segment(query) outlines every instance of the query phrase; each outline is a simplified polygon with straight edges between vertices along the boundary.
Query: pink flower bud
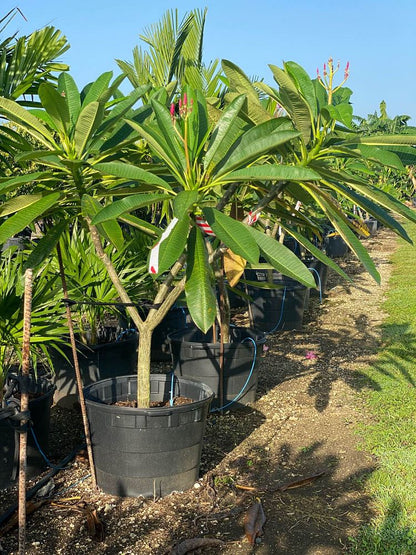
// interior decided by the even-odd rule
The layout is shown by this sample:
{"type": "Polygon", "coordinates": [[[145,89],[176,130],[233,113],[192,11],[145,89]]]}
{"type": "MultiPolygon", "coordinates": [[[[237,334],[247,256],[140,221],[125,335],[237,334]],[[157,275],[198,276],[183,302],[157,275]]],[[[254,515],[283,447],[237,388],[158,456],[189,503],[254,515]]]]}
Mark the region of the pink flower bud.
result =
{"type": "Polygon", "coordinates": [[[185,92],[183,98],[183,104],[185,108],[187,105],[187,95],[185,92]]]}
{"type": "Polygon", "coordinates": [[[172,118],[174,117],[175,113],[175,105],[172,101],[170,108],[170,113],[172,118]]]}

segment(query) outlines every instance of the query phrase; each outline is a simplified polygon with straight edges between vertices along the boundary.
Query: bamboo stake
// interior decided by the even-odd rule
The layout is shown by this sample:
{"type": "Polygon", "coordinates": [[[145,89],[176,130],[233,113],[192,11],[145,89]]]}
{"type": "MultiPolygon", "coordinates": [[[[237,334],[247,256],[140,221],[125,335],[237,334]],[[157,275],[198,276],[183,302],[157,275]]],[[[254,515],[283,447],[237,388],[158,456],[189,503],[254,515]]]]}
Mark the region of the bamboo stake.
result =
{"type": "MultiPolygon", "coordinates": [[[[20,409],[22,413],[27,412],[29,407],[28,390],[28,384],[30,361],[30,336],[31,320],[32,288],[33,270],[29,267],[25,273],[24,303],[23,318],[22,368],[22,373],[23,379],[21,383],[21,404],[20,409]]],[[[18,523],[19,529],[18,533],[19,555],[25,555],[26,539],[26,480],[27,458],[27,429],[28,419],[23,419],[20,425],[22,430],[19,439],[19,471],[18,494],[18,523]]]]}
{"type": "MultiPolygon", "coordinates": [[[[96,475],[92,451],[91,438],[83,390],[83,386],[79,364],[72,318],[71,311],[68,303],[66,303],[66,314],[74,365],[77,386],[81,410],[88,457],[93,486],[95,489],[97,486],[96,479],[96,475]]],[[[68,292],[61,251],[59,241],[56,247],[57,251],[60,274],[64,298],[65,300],[69,300],[68,292]]]]}

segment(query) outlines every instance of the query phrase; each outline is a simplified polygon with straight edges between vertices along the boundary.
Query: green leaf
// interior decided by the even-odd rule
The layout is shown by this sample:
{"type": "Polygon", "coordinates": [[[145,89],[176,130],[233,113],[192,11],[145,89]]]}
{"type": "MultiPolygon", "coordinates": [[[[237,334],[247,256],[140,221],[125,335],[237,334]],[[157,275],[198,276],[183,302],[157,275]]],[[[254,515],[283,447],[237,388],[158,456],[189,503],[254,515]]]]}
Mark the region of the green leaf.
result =
{"type": "Polygon", "coordinates": [[[180,257],[184,252],[189,231],[190,221],[188,216],[186,213],[183,218],[179,219],[171,230],[167,237],[163,237],[163,233],[160,239],[159,262],[158,275],[162,274],[170,268],[180,257]]]}
{"type": "Polygon", "coordinates": [[[126,118],[127,123],[134,129],[148,142],[150,146],[158,155],[170,168],[179,180],[183,175],[183,169],[182,162],[178,164],[177,157],[170,147],[170,141],[167,141],[166,138],[159,129],[148,124],[142,124],[126,118]]]}
{"type": "Polygon", "coordinates": [[[153,99],[152,98],[151,103],[160,132],[169,148],[170,157],[174,159],[176,166],[184,172],[186,171],[186,160],[183,145],[179,143],[179,138],[175,130],[169,110],[159,102],[153,99]]]}
{"type": "Polygon", "coordinates": [[[278,147],[294,138],[299,137],[299,132],[292,130],[280,130],[283,121],[275,119],[260,124],[244,133],[238,140],[235,146],[224,159],[224,163],[217,165],[214,176],[218,177],[230,171],[243,167],[256,160],[263,155],[274,153],[278,147]]]}
{"type": "Polygon", "coordinates": [[[182,218],[184,214],[186,214],[191,206],[197,202],[199,196],[198,191],[194,190],[190,191],[181,191],[174,199],[173,204],[173,208],[174,214],[178,219],[182,218]]]}
{"type": "Polygon", "coordinates": [[[351,104],[340,104],[335,106],[331,105],[324,106],[321,110],[322,113],[329,121],[332,120],[339,122],[349,128],[352,126],[352,122],[353,110],[351,104]]]}
{"type": "Polygon", "coordinates": [[[64,97],[49,83],[42,83],[39,88],[39,96],[43,106],[48,114],[52,119],[59,131],[67,134],[70,123],[70,117],[67,103],[64,97]]]}
{"type": "Polygon", "coordinates": [[[390,151],[378,148],[374,146],[367,145],[361,144],[356,145],[356,149],[360,151],[367,160],[374,161],[385,166],[392,167],[399,170],[404,170],[404,167],[400,159],[397,155],[390,151]]]}
{"type": "Polygon", "coordinates": [[[0,192],[3,193],[16,189],[22,185],[46,178],[51,176],[51,174],[46,172],[34,172],[36,173],[25,174],[10,178],[4,178],[0,179],[0,192]]]}
{"type": "Polygon", "coordinates": [[[407,145],[416,146],[416,135],[398,134],[400,135],[393,135],[367,136],[355,137],[349,141],[344,144],[353,144],[359,142],[363,144],[374,145],[407,145]]]}
{"type": "Polygon", "coordinates": [[[132,181],[137,181],[148,184],[160,189],[167,191],[171,191],[172,189],[170,185],[166,181],[152,173],[133,165],[121,162],[106,162],[102,163],[94,164],[94,168],[104,174],[111,175],[115,177],[132,181]]]}
{"type": "Polygon", "coordinates": [[[351,249],[353,250],[364,267],[375,280],[378,283],[380,283],[380,276],[373,261],[370,257],[367,251],[344,220],[345,216],[339,213],[339,209],[328,202],[320,192],[318,188],[316,188],[309,184],[308,188],[315,199],[331,222],[331,223],[351,249]]]}
{"type": "Polygon", "coordinates": [[[307,268],[293,252],[274,238],[253,228],[249,228],[250,233],[258,245],[264,256],[272,266],[283,274],[296,280],[308,287],[315,288],[315,281],[311,273],[307,268]]]}
{"type": "Polygon", "coordinates": [[[329,182],[329,186],[343,196],[362,208],[367,212],[374,216],[380,223],[393,230],[405,240],[411,243],[411,241],[405,229],[377,202],[373,202],[372,200],[354,191],[340,183],[329,182]]]}
{"type": "Polygon", "coordinates": [[[301,166],[290,166],[273,164],[266,164],[262,165],[255,165],[239,170],[233,171],[221,179],[225,181],[252,181],[256,180],[265,181],[302,181],[320,180],[320,175],[311,169],[301,166]]]}
{"type": "Polygon", "coordinates": [[[308,104],[310,108],[312,114],[315,119],[317,116],[317,102],[315,92],[315,88],[313,83],[306,71],[299,65],[293,61],[289,61],[284,63],[285,69],[292,79],[296,84],[298,89],[301,91],[302,95],[308,104]]]}
{"type": "MultiPolygon", "coordinates": [[[[99,233],[103,236],[115,246],[118,251],[122,250],[124,243],[124,238],[119,224],[114,220],[103,223],[96,224],[99,233]]],[[[84,194],[81,200],[81,206],[83,215],[93,220],[95,216],[99,213],[102,207],[99,201],[88,195],[84,194]]]]}
{"type": "Polygon", "coordinates": [[[78,90],[77,86],[73,78],[68,73],[64,72],[59,75],[58,81],[58,92],[65,96],[70,118],[71,126],[73,126],[77,120],[81,109],[81,103],[80,94],[78,90]]]}
{"type": "Polygon", "coordinates": [[[82,99],[82,107],[85,108],[89,104],[93,102],[99,102],[101,95],[105,93],[108,88],[113,72],[109,71],[102,74],[96,79],[96,81],[89,84],[84,88],[81,94],[82,99]]]}
{"type": "Polygon", "coordinates": [[[101,122],[103,111],[103,107],[97,102],[91,102],[84,107],[81,111],[75,126],[74,139],[75,146],[78,156],[81,157],[84,153],[85,146],[95,130],[101,122]]]}
{"type": "Polygon", "coordinates": [[[119,217],[144,206],[150,206],[158,202],[171,198],[170,195],[166,195],[158,193],[149,194],[145,193],[141,193],[129,196],[111,203],[103,208],[100,204],[99,206],[100,210],[96,212],[92,220],[92,224],[95,225],[111,220],[115,220],[119,217]]]}
{"type": "Polygon", "coordinates": [[[5,221],[0,227],[0,244],[3,244],[6,240],[20,232],[26,227],[35,221],[57,202],[60,197],[60,193],[53,193],[45,196],[36,202],[24,208],[5,221]]]}
{"type": "Polygon", "coordinates": [[[187,118],[188,132],[188,148],[191,160],[197,160],[199,154],[201,149],[204,145],[209,131],[209,127],[206,103],[205,99],[201,92],[197,90],[195,91],[187,85],[184,90],[187,95],[187,100],[188,104],[192,104],[192,109],[187,118]]]}
{"type": "Polygon", "coordinates": [[[3,217],[18,211],[24,208],[33,204],[42,198],[44,196],[41,194],[27,194],[14,197],[4,203],[0,205],[0,216],[3,217]]]}
{"type": "Polygon", "coordinates": [[[282,104],[294,122],[296,128],[301,131],[304,142],[308,144],[311,137],[312,123],[313,117],[311,109],[308,103],[303,99],[291,77],[283,70],[273,65],[268,64],[280,89],[280,96],[282,104]]]}
{"type": "Polygon", "coordinates": [[[52,135],[44,125],[40,122],[38,118],[15,102],[6,98],[0,97],[0,113],[4,115],[29,134],[43,144],[49,149],[55,150],[57,146],[52,135]]]}
{"type": "Polygon", "coordinates": [[[247,106],[247,114],[251,121],[257,124],[270,120],[271,116],[262,106],[257,93],[250,80],[243,71],[242,69],[228,60],[222,60],[221,63],[223,69],[229,81],[229,88],[239,94],[243,94],[246,96],[247,106]]]}
{"type": "Polygon", "coordinates": [[[69,224],[69,220],[62,220],[56,224],[50,229],[47,232],[39,241],[30,254],[24,265],[24,268],[35,268],[43,262],[52,252],[56,246],[62,234],[67,228],[69,224]]]}
{"type": "Polygon", "coordinates": [[[253,264],[257,264],[259,257],[259,250],[255,241],[250,234],[250,227],[232,218],[213,208],[204,208],[203,213],[205,218],[215,234],[220,240],[236,254],[240,255],[249,262],[253,264]]]}
{"type": "Polygon", "coordinates": [[[216,313],[216,300],[211,281],[212,271],[208,261],[208,257],[202,232],[197,227],[193,227],[189,235],[188,244],[188,251],[186,271],[186,281],[185,290],[187,305],[191,316],[197,327],[205,333],[209,330],[215,321],[216,313]]]}
{"type": "Polygon", "coordinates": [[[209,173],[222,161],[237,138],[242,132],[241,124],[237,119],[245,100],[245,96],[241,95],[236,98],[224,111],[220,119],[214,129],[210,140],[208,146],[204,161],[205,170],[209,173]]]}

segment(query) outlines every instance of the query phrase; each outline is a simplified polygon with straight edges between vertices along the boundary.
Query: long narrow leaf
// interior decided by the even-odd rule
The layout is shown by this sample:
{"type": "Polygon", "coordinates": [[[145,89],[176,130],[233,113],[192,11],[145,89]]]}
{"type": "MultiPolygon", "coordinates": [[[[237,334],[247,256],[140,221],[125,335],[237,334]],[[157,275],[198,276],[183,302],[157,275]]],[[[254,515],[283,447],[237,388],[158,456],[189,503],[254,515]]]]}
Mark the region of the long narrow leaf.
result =
{"type": "Polygon", "coordinates": [[[172,190],[171,186],[166,181],[152,173],[133,165],[121,162],[106,162],[95,164],[94,168],[105,174],[132,181],[137,181],[151,185],[152,185],[156,188],[168,191],[172,190]]]}
{"type": "Polygon", "coordinates": [[[204,216],[217,237],[236,254],[241,256],[249,262],[253,264],[257,264],[259,257],[259,250],[256,242],[251,235],[249,226],[246,225],[232,218],[213,208],[203,208],[204,216]]]}
{"type": "Polygon", "coordinates": [[[212,271],[208,262],[208,258],[202,233],[197,227],[193,227],[190,233],[188,241],[188,260],[186,270],[186,280],[185,291],[188,308],[193,321],[205,334],[213,324],[216,316],[216,298],[211,283],[211,277],[212,271]]]}
{"type": "Polygon", "coordinates": [[[292,251],[275,239],[253,228],[248,229],[261,250],[264,256],[272,266],[283,274],[296,280],[308,287],[315,287],[315,280],[308,269],[292,251]]]}
{"type": "Polygon", "coordinates": [[[20,232],[35,221],[57,202],[60,197],[60,193],[53,193],[43,197],[43,198],[21,210],[6,220],[0,227],[0,244],[2,244],[11,237],[20,232]]]}

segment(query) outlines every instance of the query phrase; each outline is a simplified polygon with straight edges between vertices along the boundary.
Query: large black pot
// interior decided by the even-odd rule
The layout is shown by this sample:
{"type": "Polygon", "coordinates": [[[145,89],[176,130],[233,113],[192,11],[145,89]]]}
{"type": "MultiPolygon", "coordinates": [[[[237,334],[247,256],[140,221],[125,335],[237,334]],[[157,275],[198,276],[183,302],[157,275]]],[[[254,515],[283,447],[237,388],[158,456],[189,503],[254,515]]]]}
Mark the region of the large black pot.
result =
{"type": "MultiPolygon", "coordinates": [[[[29,385],[29,392],[31,396],[29,403],[31,426],[28,430],[27,441],[27,479],[33,478],[42,472],[46,467],[45,460],[38,447],[46,454],[48,450],[50,414],[54,389],[53,384],[47,378],[31,379],[29,385]]],[[[20,388],[18,379],[11,374],[6,381],[7,392],[3,400],[3,408],[0,408],[0,489],[5,489],[17,481],[19,465],[19,435],[20,422],[15,416],[19,414],[20,406],[20,388]]]]}
{"type": "MultiPolygon", "coordinates": [[[[223,380],[222,387],[223,397],[222,402],[224,407],[236,408],[255,401],[258,379],[258,360],[265,337],[263,333],[246,328],[230,327],[230,342],[224,344],[223,380]]],[[[206,334],[196,328],[182,330],[169,335],[173,362],[173,367],[175,374],[181,377],[195,379],[208,385],[213,391],[215,396],[212,404],[214,408],[221,408],[220,349],[220,343],[213,341],[212,329],[206,334]]]]}
{"type": "Polygon", "coordinates": [[[339,234],[335,233],[331,233],[326,236],[324,242],[324,246],[326,254],[331,258],[337,258],[345,256],[349,252],[349,248],[347,244],[344,240],[339,234]]]}
{"type": "MultiPolygon", "coordinates": [[[[132,374],[137,367],[137,351],[138,337],[136,332],[129,335],[121,336],[119,341],[89,346],[79,342],[77,343],[78,357],[83,385],[85,386],[100,380],[116,376],[123,376],[132,374]]],[[[55,372],[55,380],[56,390],[53,401],[63,408],[73,408],[78,402],[78,397],[71,345],[67,344],[62,349],[65,356],[57,352],[52,353],[55,372]]]]}
{"type": "Polygon", "coordinates": [[[213,394],[207,386],[198,382],[169,375],[151,375],[151,401],[169,400],[173,383],[174,395],[191,398],[193,402],[177,406],[144,409],[114,406],[114,402],[135,398],[137,393],[137,376],[126,376],[103,380],[87,387],[84,390],[92,441],[92,446],[98,486],[108,493],[120,496],[164,496],[174,491],[181,491],[191,488],[199,476],[199,469],[205,424],[213,394]]]}
{"type": "Polygon", "coordinates": [[[297,330],[302,329],[303,317],[306,305],[309,299],[309,289],[292,278],[283,275],[275,270],[257,269],[258,270],[250,269],[245,271],[246,279],[252,282],[257,281],[264,284],[268,281],[279,288],[273,288],[267,289],[262,287],[258,287],[253,283],[247,285],[247,290],[251,299],[249,303],[249,314],[254,327],[266,333],[271,333],[276,331],[297,330]]]}

